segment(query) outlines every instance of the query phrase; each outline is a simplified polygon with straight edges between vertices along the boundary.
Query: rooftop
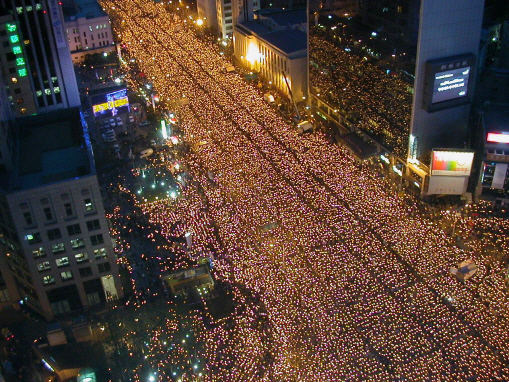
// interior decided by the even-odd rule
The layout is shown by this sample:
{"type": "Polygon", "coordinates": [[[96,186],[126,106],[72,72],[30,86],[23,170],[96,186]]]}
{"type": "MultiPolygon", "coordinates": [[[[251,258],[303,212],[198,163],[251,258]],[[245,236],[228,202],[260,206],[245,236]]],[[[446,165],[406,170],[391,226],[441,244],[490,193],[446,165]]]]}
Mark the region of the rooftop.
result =
{"type": "Polygon", "coordinates": [[[85,18],[89,19],[98,17],[107,16],[107,14],[102,8],[96,0],[74,0],[75,5],[78,11],[74,14],[70,14],[65,17],[66,21],[69,21],[70,17],[74,16],[77,18],[85,18]]]}
{"type": "Polygon", "coordinates": [[[282,27],[293,25],[306,24],[307,22],[307,15],[305,9],[289,10],[279,10],[279,9],[272,12],[262,12],[257,14],[261,17],[272,19],[274,22],[282,27]]]}
{"type": "Polygon", "coordinates": [[[82,126],[78,107],[56,111],[49,113],[27,117],[19,120],[20,136],[19,146],[20,150],[17,183],[11,188],[18,189],[27,189],[90,174],[91,170],[87,148],[84,143],[82,126]]]}
{"type": "Polygon", "coordinates": [[[260,39],[275,47],[285,53],[289,54],[303,50],[306,50],[307,46],[307,35],[303,31],[290,29],[289,30],[283,29],[284,30],[271,31],[257,21],[255,20],[237,24],[236,28],[242,29],[248,33],[255,34],[260,39]]]}

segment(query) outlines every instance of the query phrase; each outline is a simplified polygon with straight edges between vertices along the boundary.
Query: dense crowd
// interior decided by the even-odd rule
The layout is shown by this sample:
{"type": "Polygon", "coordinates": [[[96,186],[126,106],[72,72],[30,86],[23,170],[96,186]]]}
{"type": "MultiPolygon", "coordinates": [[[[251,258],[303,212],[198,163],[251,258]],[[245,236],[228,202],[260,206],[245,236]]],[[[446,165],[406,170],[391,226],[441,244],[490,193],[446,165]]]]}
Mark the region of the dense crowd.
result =
{"type": "MultiPolygon", "coordinates": [[[[470,250],[459,249],[437,223],[420,213],[418,206],[401,200],[388,184],[340,147],[330,144],[321,133],[299,137],[293,127],[264,103],[260,92],[235,74],[224,74],[226,60],[210,42],[198,38],[160,5],[140,0],[107,0],[100,2],[111,15],[117,35],[159,93],[163,107],[176,107],[175,99],[187,98],[190,102],[176,108],[186,137],[192,149],[184,162],[193,179],[180,198],[141,204],[150,221],[162,227],[160,234],[171,237],[193,232],[193,251],[181,251],[180,257],[213,256],[215,277],[233,285],[239,306],[228,320],[220,321],[201,333],[206,363],[204,376],[188,374],[180,380],[233,381],[277,381],[410,380],[414,381],[507,380],[509,376],[508,297],[499,287],[504,279],[501,262],[492,262],[488,268],[486,257],[473,244],[470,250]],[[462,282],[450,275],[449,268],[470,257],[480,268],[472,282],[462,282]],[[247,300],[240,288],[249,288],[265,308],[262,312],[247,300]]],[[[359,98],[352,101],[366,109],[385,108],[382,125],[390,129],[401,115],[389,105],[359,98]]],[[[349,75],[365,71],[370,76],[369,66],[358,66],[349,75]]],[[[162,361],[160,351],[153,369],[162,361]]]]}
{"type": "Polygon", "coordinates": [[[356,126],[363,130],[374,133],[382,143],[393,149],[396,155],[406,159],[411,115],[412,95],[409,91],[409,85],[400,79],[388,75],[368,59],[369,55],[365,52],[358,52],[352,40],[348,45],[344,40],[342,45],[338,45],[326,39],[317,32],[312,32],[310,36],[310,84],[320,97],[336,108],[341,109],[348,115],[352,115],[357,119],[356,126]]]}

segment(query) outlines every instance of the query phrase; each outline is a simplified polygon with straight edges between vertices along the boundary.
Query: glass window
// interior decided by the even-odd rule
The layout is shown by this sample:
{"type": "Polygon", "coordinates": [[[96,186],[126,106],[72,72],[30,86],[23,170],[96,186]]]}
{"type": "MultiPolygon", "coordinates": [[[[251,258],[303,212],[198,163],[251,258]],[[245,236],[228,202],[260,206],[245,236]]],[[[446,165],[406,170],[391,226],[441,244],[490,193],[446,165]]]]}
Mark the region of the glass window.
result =
{"type": "Polygon", "coordinates": [[[59,259],[54,260],[57,266],[57,267],[61,267],[70,265],[68,257],[63,257],[59,259]]]}
{"type": "Polygon", "coordinates": [[[106,257],[107,253],[106,252],[106,248],[102,248],[94,250],[94,253],[95,259],[98,259],[106,257]]]}
{"type": "Polygon", "coordinates": [[[32,216],[30,212],[24,212],[23,215],[25,219],[26,225],[29,226],[33,225],[33,221],[32,216]]]}
{"type": "Polygon", "coordinates": [[[60,274],[62,281],[72,280],[73,279],[73,275],[71,271],[63,271],[65,272],[61,272],[60,274]]]}
{"type": "Polygon", "coordinates": [[[51,284],[55,282],[55,278],[51,275],[48,275],[43,277],[43,284],[46,285],[51,284]]]}
{"type": "Polygon", "coordinates": [[[65,247],[64,243],[57,243],[52,245],[52,250],[53,254],[55,254],[65,252],[65,247]]]}
{"type": "Polygon", "coordinates": [[[42,241],[40,233],[36,232],[37,233],[28,234],[25,236],[25,240],[27,240],[29,244],[32,244],[39,243],[42,241]]]}
{"type": "Polygon", "coordinates": [[[43,247],[39,247],[38,249],[32,251],[34,258],[38,258],[41,257],[46,256],[46,252],[44,248],[43,247]]]}
{"type": "Polygon", "coordinates": [[[85,247],[85,243],[83,238],[79,238],[71,240],[71,243],[72,249],[77,249],[85,247]]]}
{"type": "Polygon", "coordinates": [[[88,231],[92,231],[95,230],[100,229],[100,223],[98,219],[94,219],[96,220],[87,221],[87,225],[88,231]]]}
{"type": "Polygon", "coordinates": [[[92,268],[90,267],[83,267],[85,268],[80,268],[79,271],[81,277],[85,277],[93,275],[92,274],[92,268]]]}
{"type": "Polygon", "coordinates": [[[45,261],[37,264],[37,269],[38,267],[39,272],[44,271],[50,269],[51,269],[49,261],[45,261]]]}
{"type": "Polygon", "coordinates": [[[92,199],[85,199],[84,201],[85,207],[87,212],[93,211],[94,209],[93,204],[91,200],[92,199]]]}
{"type": "Polygon", "coordinates": [[[64,206],[66,214],[66,216],[73,216],[73,212],[72,207],[70,203],[65,203],[64,206]]]}
{"type": "Polygon", "coordinates": [[[68,235],[70,236],[74,235],[79,234],[81,233],[81,229],[79,224],[75,224],[67,226],[68,235]]]}
{"type": "Polygon", "coordinates": [[[107,263],[98,264],[98,269],[99,273],[102,273],[107,272],[111,270],[111,266],[110,263],[106,262],[107,263]]]}
{"type": "Polygon", "coordinates": [[[75,259],[77,263],[86,262],[89,260],[88,255],[87,253],[77,253],[79,254],[75,254],[75,259]]]}
{"type": "Polygon", "coordinates": [[[49,208],[44,208],[44,213],[47,221],[51,221],[53,220],[53,216],[52,213],[51,208],[47,207],[49,208]]]}
{"type": "Polygon", "coordinates": [[[56,229],[51,229],[47,231],[48,239],[51,240],[59,239],[62,237],[61,232],[59,228],[54,228],[56,229]]]}
{"type": "Polygon", "coordinates": [[[97,234],[99,235],[94,235],[90,236],[90,238],[92,245],[104,244],[104,239],[102,234],[97,234]]]}

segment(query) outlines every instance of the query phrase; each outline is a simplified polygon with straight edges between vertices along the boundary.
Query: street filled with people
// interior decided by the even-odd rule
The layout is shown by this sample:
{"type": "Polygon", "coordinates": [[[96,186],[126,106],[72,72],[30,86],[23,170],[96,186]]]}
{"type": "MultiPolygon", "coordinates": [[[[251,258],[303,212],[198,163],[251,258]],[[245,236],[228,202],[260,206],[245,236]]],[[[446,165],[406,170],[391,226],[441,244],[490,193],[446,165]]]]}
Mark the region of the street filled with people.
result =
{"type": "MultiPolygon", "coordinates": [[[[186,340],[169,317],[143,350],[154,380],[205,381],[404,381],[508,380],[509,376],[509,337],[506,332],[509,316],[503,260],[485,255],[487,242],[495,246],[508,225],[503,221],[498,222],[500,230],[489,231],[493,239],[481,234],[483,223],[472,223],[479,228],[459,247],[450,233],[415,201],[401,197],[389,181],[374,174],[370,167],[356,160],[345,148],[330,143],[322,133],[299,136],[294,126],[263,101],[262,93],[235,73],[225,73],[227,61],[210,39],[194,34],[193,19],[178,17],[159,3],[136,0],[102,0],[127,57],[126,66],[132,59],[159,95],[159,111],[170,109],[177,113],[184,142],[191,148],[183,151],[179,166],[189,179],[178,196],[146,201],[126,184],[118,190],[136,200],[147,222],[155,228],[148,238],[192,236],[192,245],[159,246],[162,271],[188,266],[188,261],[208,256],[216,279],[231,286],[236,305],[228,317],[215,318],[204,300],[206,319],[195,333],[201,345],[196,354],[182,347],[186,340]],[[472,280],[460,281],[449,272],[451,267],[471,258],[479,268],[472,280]],[[190,370],[173,375],[172,363],[178,353],[190,365],[200,358],[199,374],[190,370]],[[169,339],[182,342],[175,353],[164,342],[169,339]],[[164,260],[167,254],[171,252],[171,263],[164,260]]],[[[371,120],[388,129],[406,122],[392,105],[356,98],[351,101],[370,112],[382,110],[385,117],[375,114],[371,120]]],[[[175,161],[162,154],[145,158],[149,167],[165,166],[175,175],[175,161]]],[[[468,219],[460,218],[453,228],[464,234],[469,226],[468,219]]],[[[134,87],[141,79],[134,72],[125,75],[134,87]]],[[[367,66],[357,66],[357,72],[375,76],[367,66]]],[[[509,253],[506,242],[496,248],[502,254],[509,253]]],[[[125,216],[136,227],[139,216],[125,216]]],[[[354,97],[354,89],[344,92],[344,97],[354,97]]],[[[406,97],[396,87],[394,97],[406,97]]],[[[336,52],[329,50],[330,59],[338,59],[336,52]]],[[[175,138],[170,145],[184,144],[175,138]]],[[[393,135],[396,143],[403,135],[393,135]]],[[[198,314],[192,321],[203,321],[198,314]]],[[[136,374],[141,381],[147,375],[136,374]]]]}
{"type": "Polygon", "coordinates": [[[365,131],[370,132],[397,155],[406,158],[410,125],[412,101],[412,95],[409,91],[410,86],[399,78],[390,76],[379,68],[371,59],[370,55],[364,50],[357,47],[359,41],[343,36],[340,43],[329,41],[316,26],[310,33],[310,81],[318,97],[323,99],[334,107],[343,110],[346,115],[353,115],[357,119],[356,126],[365,131]]]}

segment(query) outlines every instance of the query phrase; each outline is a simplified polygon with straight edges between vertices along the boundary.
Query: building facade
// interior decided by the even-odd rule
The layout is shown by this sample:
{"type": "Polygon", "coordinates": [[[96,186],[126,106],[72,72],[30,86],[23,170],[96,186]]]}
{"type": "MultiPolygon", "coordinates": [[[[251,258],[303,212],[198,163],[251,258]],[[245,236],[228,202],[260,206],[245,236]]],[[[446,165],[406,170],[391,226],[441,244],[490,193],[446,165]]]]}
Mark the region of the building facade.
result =
{"type": "Polygon", "coordinates": [[[80,99],[76,80],[63,25],[63,16],[60,4],[57,0],[28,1],[1,0],[0,4],[13,18],[13,22],[17,29],[10,37],[9,46],[2,47],[15,49],[21,53],[12,52],[16,55],[16,61],[24,59],[24,66],[20,65],[16,76],[11,76],[11,85],[20,84],[19,88],[25,96],[17,98],[15,108],[16,115],[30,115],[34,113],[41,113],[58,109],[80,106],[80,99]],[[22,77],[28,77],[30,88],[29,92],[26,82],[22,77]],[[24,100],[18,105],[17,103],[20,99],[24,100]]]}
{"type": "Polygon", "coordinates": [[[24,133],[20,139],[20,161],[16,171],[12,172],[8,183],[2,191],[3,206],[5,210],[0,226],[5,230],[1,250],[4,264],[0,263],[0,269],[4,277],[14,279],[6,287],[11,296],[24,300],[48,319],[56,315],[86,310],[94,306],[123,296],[115,256],[103,205],[99,185],[94,168],[85,120],[80,118],[79,110],[74,108],[23,119],[21,129],[24,133]],[[17,256],[18,269],[9,265],[8,259],[17,256]],[[27,280],[28,286],[23,285],[16,277],[27,280]]]}
{"type": "Polygon", "coordinates": [[[75,7],[73,13],[66,15],[65,22],[65,27],[71,54],[73,64],[78,64],[82,62],[88,54],[108,54],[116,50],[110,23],[109,16],[105,13],[97,2],[82,0],[75,0],[75,7]]]}
{"type": "Polygon", "coordinates": [[[290,97],[290,91],[295,102],[303,101],[307,94],[307,35],[302,29],[306,30],[305,22],[305,10],[300,11],[278,11],[261,15],[255,20],[246,22],[240,22],[236,25],[234,35],[234,48],[235,58],[245,66],[258,73],[266,82],[270,82],[278,91],[290,97]]]}

